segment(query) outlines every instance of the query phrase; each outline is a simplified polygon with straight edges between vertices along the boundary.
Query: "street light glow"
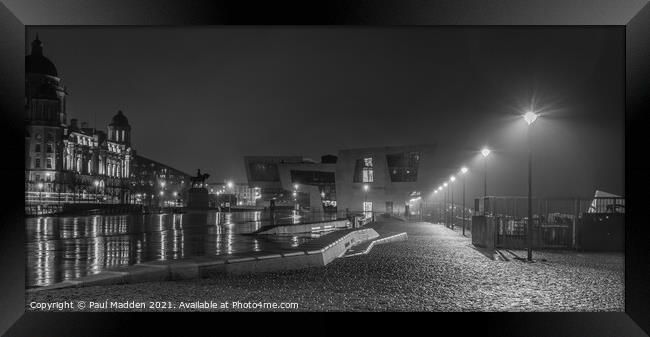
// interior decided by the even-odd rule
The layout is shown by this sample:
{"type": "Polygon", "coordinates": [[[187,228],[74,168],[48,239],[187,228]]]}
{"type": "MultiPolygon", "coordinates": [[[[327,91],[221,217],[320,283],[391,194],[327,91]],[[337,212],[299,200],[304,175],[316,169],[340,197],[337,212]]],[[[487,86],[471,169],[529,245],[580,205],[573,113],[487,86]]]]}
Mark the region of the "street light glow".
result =
{"type": "Polygon", "coordinates": [[[364,191],[368,191],[369,187],[366,183],[363,187],[364,191]]]}
{"type": "Polygon", "coordinates": [[[173,193],[174,198],[175,197],[176,197],[178,193],[175,191],[173,193]]]}
{"type": "Polygon", "coordinates": [[[164,192],[162,191],[160,191],[160,195],[163,196],[164,194],[164,192]]]}
{"type": "Polygon", "coordinates": [[[453,182],[456,180],[455,176],[452,175],[450,178],[450,181],[453,182]]]}
{"type": "Polygon", "coordinates": [[[38,185],[37,185],[39,189],[43,189],[44,186],[43,183],[38,183],[38,185]]]}
{"type": "Polygon", "coordinates": [[[483,148],[481,152],[481,154],[485,157],[487,157],[490,153],[491,151],[487,148],[483,148]]]}
{"type": "Polygon", "coordinates": [[[448,185],[448,184],[446,181],[443,185],[445,186],[443,187],[447,187],[448,185]]]}
{"type": "Polygon", "coordinates": [[[537,119],[538,115],[531,111],[527,111],[523,116],[523,117],[528,124],[529,125],[530,125],[537,119]]]}
{"type": "Polygon", "coordinates": [[[460,171],[463,175],[464,174],[468,172],[468,171],[467,167],[462,167],[460,171]]]}
{"type": "Polygon", "coordinates": [[[164,188],[166,184],[163,180],[160,184],[162,188],[163,187],[164,188]]]}
{"type": "Polygon", "coordinates": [[[294,184],[294,189],[296,189],[296,191],[299,187],[299,184],[295,183],[297,184],[294,184]]]}
{"type": "Polygon", "coordinates": [[[94,183],[95,186],[98,186],[99,185],[99,181],[97,180],[95,180],[94,183]]]}
{"type": "Polygon", "coordinates": [[[227,187],[230,188],[234,187],[233,186],[233,182],[232,181],[228,181],[227,183],[227,187]]]}

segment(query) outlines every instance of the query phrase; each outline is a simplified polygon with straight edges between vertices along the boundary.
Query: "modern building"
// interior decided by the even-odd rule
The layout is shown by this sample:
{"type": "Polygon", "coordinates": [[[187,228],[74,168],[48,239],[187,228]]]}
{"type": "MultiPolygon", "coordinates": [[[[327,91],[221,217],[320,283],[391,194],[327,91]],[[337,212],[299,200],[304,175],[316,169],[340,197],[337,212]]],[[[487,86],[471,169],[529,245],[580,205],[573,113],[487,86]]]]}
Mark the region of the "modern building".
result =
{"type": "Polygon", "coordinates": [[[137,154],[134,154],[131,166],[130,185],[131,192],[135,203],[141,203],[145,205],[158,206],[178,206],[183,205],[183,197],[186,190],[191,187],[191,175],[156,161],[137,154]]]}
{"type": "Polygon", "coordinates": [[[407,208],[411,211],[415,203],[420,200],[420,195],[431,188],[430,176],[439,170],[434,161],[436,147],[432,145],[414,145],[410,146],[386,147],[339,150],[336,172],[336,184],[338,208],[353,211],[359,211],[404,214],[407,208]]]}
{"type": "Polygon", "coordinates": [[[25,177],[26,205],[46,205],[81,202],[103,202],[126,203],[129,197],[128,182],[130,163],[132,152],[130,141],[130,128],[127,117],[119,110],[105,131],[90,128],[84,123],[79,124],[76,119],[67,120],[66,99],[68,93],[62,83],[55,65],[44,56],[42,43],[37,36],[31,44],[31,54],[26,56],[25,63],[26,76],[25,155],[25,177]]]}
{"type": "Polygon", "coordinates": [[[322,157],[321,163],[301,156],[246,156],[244,160],[249,186],[260,189],[260,197],[257,201],[257,205],[268,206],[270,201],[274,200],[276,205],[284,206],[288,205],[301,208],[320,211],[325,210],[336,210],[336,186],[335,182],[336,156],[327,155],[322,157]]]}
{"type": "Polygon", "coordinates": [[[261,201],[273,199],[292,202],[302,208],[313,210],[332,210],[356,212],[405,213],[407,208],[411,214],[417,212],[423,201],[422,196],[429,192],[433,182],[451,171],[445,168],[443,163],[436,164],[434,157],[436,146],[429,144],[419,145],[354,149],[340,150],[337,156],[327,155],[322,157],[320,163],[305,160],[300,157],[244,157],[250,186],[258,186],[262,188],[261,201]]]}

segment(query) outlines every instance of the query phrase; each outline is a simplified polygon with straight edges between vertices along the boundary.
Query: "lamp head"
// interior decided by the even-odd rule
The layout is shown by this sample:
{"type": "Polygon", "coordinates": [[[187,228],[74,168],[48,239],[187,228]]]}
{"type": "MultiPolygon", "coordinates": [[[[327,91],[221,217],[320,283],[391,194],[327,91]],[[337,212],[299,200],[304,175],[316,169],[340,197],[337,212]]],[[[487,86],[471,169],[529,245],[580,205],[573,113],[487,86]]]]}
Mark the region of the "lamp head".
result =
{"type": "Polygon", "coordinates": [[[483,148],[481,152],[481,154],[485,157],[487,157],[490,153],[491,151],[487,148],[483,148]]]}
{"type": "Polygon", "coordinates": [[[453,182],[456,180],[455,176],[452,175],[450,178],[450,181],[453,182]]]}
{"type": "Polygon", "coordinates": [[[368,191],[369,189],[369,187],[366,183],[363,187],[364,191],[368,191]]]}
{"type": "Polygon", "coordinates": [[[538,115],[531,111],[527,111],[523,116],[523,117],[528,124],[529,125],[530,125],[537,119],[538,115]]]}
{"type": "Polygon", "coordinates": [[[460,170],[461,173],[464,174],[468,172],[468,171],[467,167],[462,167],[460,170]]]}

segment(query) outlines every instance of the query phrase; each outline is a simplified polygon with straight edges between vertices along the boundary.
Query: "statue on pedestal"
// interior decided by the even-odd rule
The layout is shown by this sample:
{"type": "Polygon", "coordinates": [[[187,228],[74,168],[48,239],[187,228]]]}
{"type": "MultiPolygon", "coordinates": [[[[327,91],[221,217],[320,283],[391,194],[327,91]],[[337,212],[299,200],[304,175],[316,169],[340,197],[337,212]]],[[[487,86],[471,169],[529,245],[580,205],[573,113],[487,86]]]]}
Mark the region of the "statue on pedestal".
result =
{"type": "Polygon", "coordinates": [[[201,173],[200,169],[197,169],[197,176],[195,177],[191,177],[191,184],[192,188],[203,188],[206,180],[208,179],[210,175],[206,173],[202,174],[201,173]]]}
{"type": "Polygon", "coordinates": [[[191,209],[207,209],[209,205],[209,199],[208,190],[204,187],[206,186],[205,181],[211,176],[207,173],[201,174],[201,172],[198,168],[196,177],[191,177],[191,187],[187,193],[187,207],[191,209]]]}

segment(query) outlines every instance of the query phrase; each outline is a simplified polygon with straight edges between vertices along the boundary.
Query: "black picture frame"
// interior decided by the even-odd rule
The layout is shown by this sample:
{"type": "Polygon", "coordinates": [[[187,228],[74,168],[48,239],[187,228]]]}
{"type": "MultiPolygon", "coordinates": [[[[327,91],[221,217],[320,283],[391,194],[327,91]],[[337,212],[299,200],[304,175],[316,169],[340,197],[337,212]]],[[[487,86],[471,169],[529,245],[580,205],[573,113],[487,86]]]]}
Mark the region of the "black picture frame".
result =
{"type": "Polygon", "coordinates": [[[474,334],[508,336],[643,336],[650,332],[650,254],[649,233],[643,210],[648,201],[649,174],[644,151],[650,99],[650,7],[647,0],[510,0],[492,1],[478,0],[436,1],[410,0],[269,2],[153,0],[132,1],[85,0],[2,0],[0,6],[0,104],[3,148],[0,169],[4,189],[0,217],[0,331],[9,336],[141,335],[133,325],[140,325],[149,335],[177,331],[189,333],[189,327],[205,328],[204,334],[214,335],[223,332],[224,326],[246,334],[258,329],[260,333],[292,331],[299,333],[324,332],[362,333],[372,329],[391,328],[426,331],[455,331],[474,334]],[[375,317],[340,315],[317,317],[307,314],[253,315],[242,317],[253,322],[244,326],[232,322],[232,317],[216,316],[212,313],[183,314],[183,322],[169,313],[59,313],[25,312],[23,199],[24,187],[24,129],[23,125],[25,26],[52,25],[171,25],[380,25],[397,26],[440,25],[513,25],[616,26],[625,27],[626,39],[625,178],[626,214],[625,285],[625,313],[508,313],[404,315],[379,319],[375,317]],[[305,325],[296,329],[297,322],[305,325]]]}

